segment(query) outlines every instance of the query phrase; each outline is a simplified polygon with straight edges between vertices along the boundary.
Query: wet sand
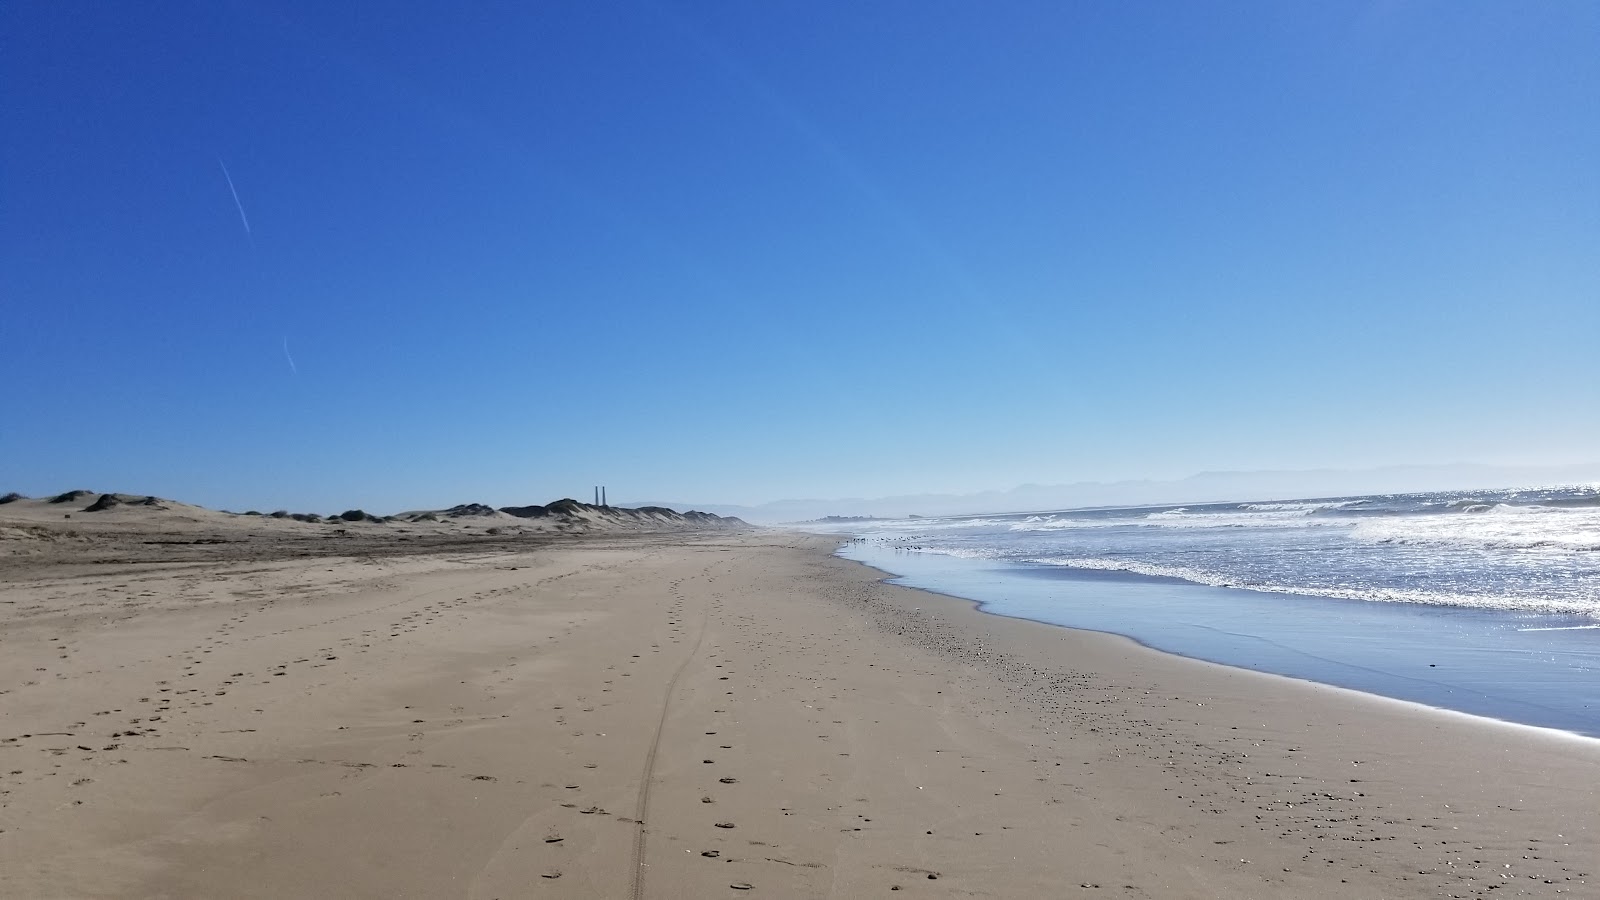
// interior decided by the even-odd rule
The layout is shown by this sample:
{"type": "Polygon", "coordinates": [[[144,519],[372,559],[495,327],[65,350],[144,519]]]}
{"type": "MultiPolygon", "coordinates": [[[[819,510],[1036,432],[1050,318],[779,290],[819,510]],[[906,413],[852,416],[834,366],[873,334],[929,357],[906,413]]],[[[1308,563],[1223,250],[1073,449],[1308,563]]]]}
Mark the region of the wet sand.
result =
{"type": "Polygon", "coordinates": [[[1158,653],[1117,637],[982,615],[964,601],[881,584],[878,572],[831,556],[834,540],[776,532],[569,537],[307,556],[208,544],[205,559],[171,558],[161,544],[82,565],[69,554],[0,566],[0,895],[23,897],[599,897],[838,896],[1299,897],[1596,896],[1599,744],[1158,653]]]}
{"type": "Polygon", "coordinates": [[[1159,576],[900,551],[867,541],[852,541],[839,554],[895,574],[895,584],[972,599],[987,613],[1125,636],[1162,651],[1504,721],[1600,737],[1600,642],[1594,618],[1588,616],[1297,595],[1207,585],[1159,576]]]}

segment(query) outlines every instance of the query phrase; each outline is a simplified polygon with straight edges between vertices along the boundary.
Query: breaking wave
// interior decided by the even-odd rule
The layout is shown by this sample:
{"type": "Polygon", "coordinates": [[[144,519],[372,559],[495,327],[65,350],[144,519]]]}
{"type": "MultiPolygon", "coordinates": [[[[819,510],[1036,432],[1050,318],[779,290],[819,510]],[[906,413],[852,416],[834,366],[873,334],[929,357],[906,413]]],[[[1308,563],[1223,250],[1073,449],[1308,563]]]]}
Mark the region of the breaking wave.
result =
{"type": "Polygon", "coordinates": [[[1373,586],[1360,587],[1320,586],[1253,581],[1185,566],[1102,558],[1033,558],[1019,561],[1031,564],[1100,571],[1116,571],[1147,576],[1171,578],[1210,586],[1243,589],[1267,593],[1330,597],[1337,599],[1493,609],[1510,608],[1530,612],[1600,616],[1600,598],[1554,598],[1534,596],[1507,596],[1373,586]]]}
{"type": "Polygon", "coordinates": [[[883,537],[899,550],[1083,569],[1113,570],[1265,592],[1373,601],[1584,614],[1600,618],[1600,489],[1585,487],[1195,504],[875,522],[860,530],[883,537]]]}

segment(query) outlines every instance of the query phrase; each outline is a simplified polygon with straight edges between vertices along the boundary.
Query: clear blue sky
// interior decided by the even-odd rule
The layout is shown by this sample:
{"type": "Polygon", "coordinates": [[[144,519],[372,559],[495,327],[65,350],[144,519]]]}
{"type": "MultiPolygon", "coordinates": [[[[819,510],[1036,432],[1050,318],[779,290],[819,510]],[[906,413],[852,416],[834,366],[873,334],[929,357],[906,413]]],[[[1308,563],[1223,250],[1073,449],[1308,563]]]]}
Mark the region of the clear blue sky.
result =
{"type": "Polygon", "coordinates": [[[608,482],[613,497],[730,501],[1006,488],[1018,483],[1184,476],[1194,471],[1468,461],[1532,464],[1600,459],[1600,5],[1586,2],[1400,3],[724,2],[707,3],[10,3],[0,11],[0,489],[40,493],[76,487],[145,492],[223,507],[391,510],[468,501],[541,502],[608,482]]]}

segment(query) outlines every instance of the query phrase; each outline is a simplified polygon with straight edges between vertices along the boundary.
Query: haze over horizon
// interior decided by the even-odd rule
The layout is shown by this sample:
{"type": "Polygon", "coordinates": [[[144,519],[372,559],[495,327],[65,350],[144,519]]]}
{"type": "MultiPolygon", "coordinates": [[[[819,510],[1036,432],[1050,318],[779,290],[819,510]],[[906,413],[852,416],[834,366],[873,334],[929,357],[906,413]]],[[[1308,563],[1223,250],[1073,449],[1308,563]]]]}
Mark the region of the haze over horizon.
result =
{"type": "Polygon", "coordinates": [[[889,518],[1014,513],[1104,507],[1160,505],[1188,503],[1288,501],[1377,494],[1398,494],[1590,485],[1600,488],[1600,462],[1570,466],[1512,467],[1473,465],[1395,466],[1363,470],[1283,470],[1203,472],[1173,480],[1133,479],[1112,482],[1032,483],[968,493],[919,493],[885,496],[816,498],[788,498],[750,505],[684,500],[647,499],[640,504],[690,507],[760,523],[795,522],[833,516],[863,516],[889,518]]]}
{"type": "Polygon", "coordinates": [[[1004,492],[1009,485],[1180,481],[1198,472],[1347,470],[1466,461],[1510,470],[1588,464],[1597,457],[1600,301],[1600,7],[1584,4],[1352,4],[1329,7],[898,3],[827,13],[810,4],[625,3],[604,8],[416,5],[397,16],[388,5],[12,5],[0,13],[0,90],[9,103],[0,170],[0,491],[137,490],[215,507],[396,510],[473,501],[539,503],[607,483],[612,496],[756,505],[775,500],[1004,492]]]}
{"type": "MultiPolygon", "coordinates": [[[[1462,464],[1381,467],[1363,470],[1280,470],[1199,472],[1177,480],[1129,479],[1112,482],[1033,483],[961,493],[922,492],[858,497],[785,497],[741,503],[716,499],[609,494],[606,501],[613,507],[667,507],[680,512],[694,510],[741,518],[756,524],[792,523],[833,516],[864,516],[874,518],[930,517],[1190,503],[1286,501],[1377,494],[1407,494],[1443,491],[1490,491],[1588,485],[1600,490],[1600,462],[1562,466],[1515,467],[1462,464]]],[[[233,503],[154,492],[162,498],[230,512],[279,508],[293,512],[337,512],[353,508],[380,515],[445,510],[463,504],[503,508],[568,498],[589,504],[598,485],[579,490],[569,487],[545,498],[507,497],[502,490],[466,498],[430,496],[396,506],[340,501],[289,508],[257,503],[248,497],[233,503]]],[[[97,485],[87,490],[137,496],[153,493],[123,485],[97,485]]],[[[47,498],[64,492],[53,489],[18,493],[35,498],[47,498]]]]}

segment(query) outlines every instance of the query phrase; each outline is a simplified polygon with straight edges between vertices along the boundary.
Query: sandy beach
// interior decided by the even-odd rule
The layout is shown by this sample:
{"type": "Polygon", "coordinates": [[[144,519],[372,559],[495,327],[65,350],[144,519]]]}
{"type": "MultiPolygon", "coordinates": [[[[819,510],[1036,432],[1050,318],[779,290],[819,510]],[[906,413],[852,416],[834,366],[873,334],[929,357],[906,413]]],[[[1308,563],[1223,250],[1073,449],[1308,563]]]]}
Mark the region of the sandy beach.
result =
{"type": "Polygon", "coordinates": [[[100,554],[87,536],[0,557],[0,892],[5,897],[865,897],[1488,897],[1600,896],[1600,743],[1495,723],[1154,652],[1121,638],[983,615],[965,601],[884,585],[879,572],[831,556],[836,539],[774,531],[370,538],[342,543],[240,536],[234,543],[125,543],[100,554]]]}

